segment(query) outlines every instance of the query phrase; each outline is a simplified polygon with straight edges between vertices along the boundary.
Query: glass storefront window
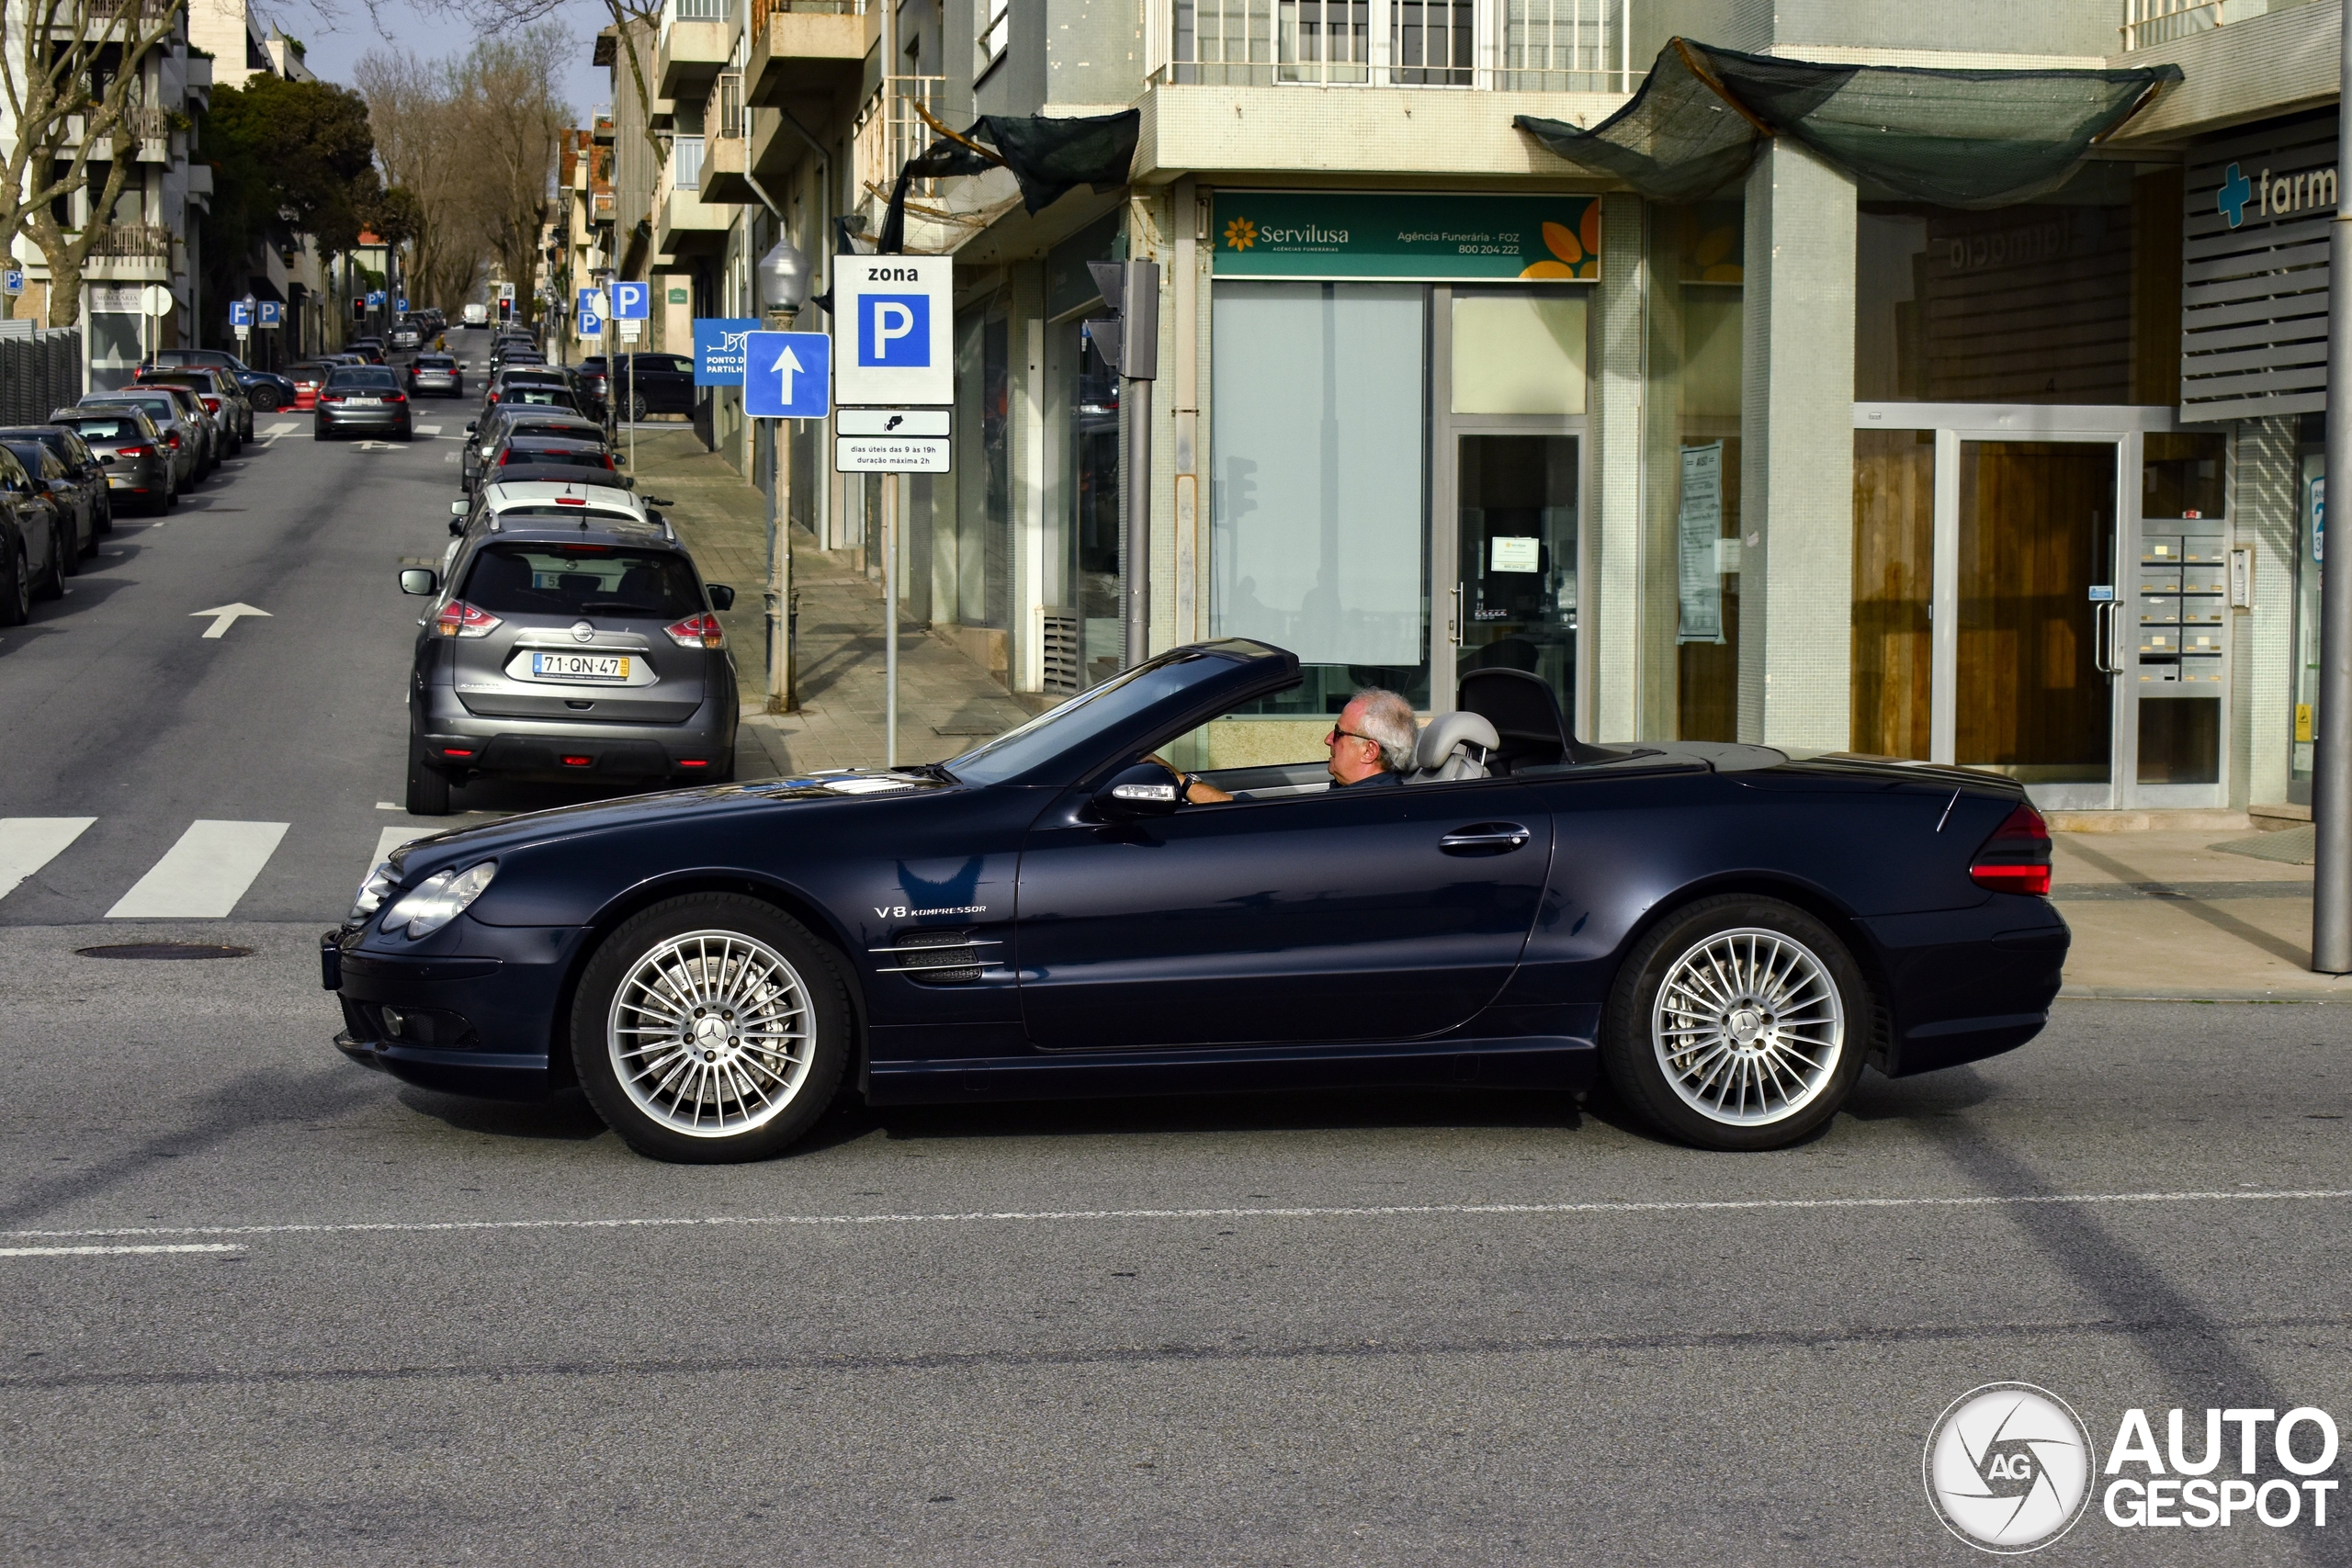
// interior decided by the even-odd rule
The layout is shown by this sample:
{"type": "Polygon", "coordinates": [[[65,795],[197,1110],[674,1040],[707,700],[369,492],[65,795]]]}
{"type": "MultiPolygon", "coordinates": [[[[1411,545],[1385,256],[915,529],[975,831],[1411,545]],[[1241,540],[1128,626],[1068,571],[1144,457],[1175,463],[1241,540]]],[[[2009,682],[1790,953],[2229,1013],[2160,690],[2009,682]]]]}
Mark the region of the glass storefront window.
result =
{"type": "Polygon", "coordinates": [[[1855,433],[1850,744],[1854,750],[1866,754],[1923,760],[1930,756],[1931,719],[1934,433],[1928,431],[1871,431],[1855,433]]]}
{"type": "Polygon", "coordinates": [[[1982,211],[1863,199],[1857,220],[1855,400],[2098,404],[2171,404],[2178,394],[2181,184],[2179,170],[2094,162],[2055,193],[2025,203],[1982,211]]]}
{"type": "Polygon", "coordinates": [[[1459,290],[1453,297],[1451,409],[1456,414],[1580,415],[1586,412],[1587,294],[1554,289],[1539,294],[1459,290]]]}
{"type": "Polygon", "coordinates": [[[1466,434],[1459,437],[1460,555],[1464,604],[1459,671],[1503,666],[1537,674],[1550,685],[1573,726],[1575,711],[1578,496],[1578,443],[1573,435],[1466,434]]]}
{"type": "Polygon", "coordinates": [[[1069,577],[1079,627],[1082,685],[1091,685],[1117,672],[1122,665],[1123,649],[1119,589],[1122,543],[1120,484],[1119,383],[1116,376],[1083,339],[1079,321],[1069,321],[1056,329],[1063,335],[1060,361],[1068,368],[1069,423],[1065,451],[1064,490],[1069,508],[1069,577]]]}
{"type": "Polygon", "coordinates": [[[1654,516],[1654,530],[1674,567],[1675,602],[1658,610],[1674,626],[1673,735],[1679,739],[1731,741],[1736,738],[1739,652],[1741,494],[1739,475],[1744,262],[1744,207],[1734,201],[1652,208],[1650,250],[1660,258],[1650,316],[1650,387],[1656,438],[1672,443],[1649,456],[1667,510],[1654,516]]]}
{"type": "Polygon", "coordinates": [[[1215,288],[1211,490],[1212,635],[1252,637],[1295,651],[1305,665],[1324,666],[1284,699],[1295,712],[1322,713],[1358,685],[1385,685],[1425,707],[1429,691],[1426,506],[1426,289],[1417,285],[1227,281],[1215,288]]]}

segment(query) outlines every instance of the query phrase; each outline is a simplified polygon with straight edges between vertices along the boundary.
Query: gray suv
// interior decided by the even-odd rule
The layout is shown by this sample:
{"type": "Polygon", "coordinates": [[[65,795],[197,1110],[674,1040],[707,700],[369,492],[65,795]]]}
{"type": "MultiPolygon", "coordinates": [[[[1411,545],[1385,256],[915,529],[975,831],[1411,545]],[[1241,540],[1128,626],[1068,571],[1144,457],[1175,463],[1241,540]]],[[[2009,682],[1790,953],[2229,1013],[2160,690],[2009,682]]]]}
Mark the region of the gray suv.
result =
{"type": "Polygon", "coordinates": [[[447,559],[447,576],[424,568],[401,572],[402,592],[433,599],[420,621],[410,690],[411,741],[405,807],[414,816],[447,814],[452,784],[480,775],[549,780],[625,780],[633,788],[730,780],[739,713],[736,674],[715,612],[732,607],[732,588],[705,583],[666,524],[642,517],[625,492],[550,483],[490,487],[447,559]]]}

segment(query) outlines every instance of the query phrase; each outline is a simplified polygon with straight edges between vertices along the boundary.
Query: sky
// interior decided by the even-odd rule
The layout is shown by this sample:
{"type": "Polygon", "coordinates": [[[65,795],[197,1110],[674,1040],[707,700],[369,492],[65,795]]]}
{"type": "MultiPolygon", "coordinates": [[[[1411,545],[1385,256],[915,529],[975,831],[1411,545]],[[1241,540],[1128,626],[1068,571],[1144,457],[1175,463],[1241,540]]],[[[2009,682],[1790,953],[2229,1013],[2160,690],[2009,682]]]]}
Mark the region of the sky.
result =
{"type": "MultiPolygon", "coordinates": [[[[406,50],[429,60],[459,56],[470,46],[474,34],[459,11],[416,6],[410,0],[376,0],[372,17],[366,0],[336,0],[322,6],[315,0],[296,0],[288,4],[254,6],[266,28],[271,22],[305,44],[305,62],[321,78],[347,87],[353,85],[358,60],[376,49],[406,50]]],[[[591,110],[610,101],[608,72],[590,64],[594,36],[609,18],[603,5],[568,0],[556,14],[578,40],[571,69],[561,86],[576,124],[585,125],[591,110]]]]}

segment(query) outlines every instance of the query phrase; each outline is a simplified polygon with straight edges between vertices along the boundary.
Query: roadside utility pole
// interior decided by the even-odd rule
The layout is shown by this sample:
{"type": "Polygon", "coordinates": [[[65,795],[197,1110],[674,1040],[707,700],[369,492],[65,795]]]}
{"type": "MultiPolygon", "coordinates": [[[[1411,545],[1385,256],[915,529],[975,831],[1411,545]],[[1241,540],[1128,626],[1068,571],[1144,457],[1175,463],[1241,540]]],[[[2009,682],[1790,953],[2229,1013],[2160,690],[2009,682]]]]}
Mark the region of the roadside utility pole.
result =
{"type": "MultiPolygon", "coordinates": [[[[2318,973],[2352,974],[2352,565],[2341,536],[2335,547],[2338,561],[2322,564],[2322,626],[2312,803],[2316,842],[2312,968],[2318,973]]],[[[2324,492],[2321,525],[2338,488],[2352,493],[2352,106],[2344,94],[2352,78],[2352,5],[2345,6],[2339,44],[2339,118],[2337,207],[2330,230],[2330,296],[2325,455],[2327,491],[2324,492]]]]}

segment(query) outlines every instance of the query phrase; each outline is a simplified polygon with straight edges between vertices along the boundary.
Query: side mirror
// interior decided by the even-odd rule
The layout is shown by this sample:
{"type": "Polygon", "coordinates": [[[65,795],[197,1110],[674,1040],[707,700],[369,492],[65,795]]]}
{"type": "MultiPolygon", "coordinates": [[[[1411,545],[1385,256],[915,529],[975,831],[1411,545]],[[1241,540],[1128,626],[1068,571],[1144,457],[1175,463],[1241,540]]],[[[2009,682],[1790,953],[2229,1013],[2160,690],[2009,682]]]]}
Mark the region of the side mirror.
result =
{"type": "Polygon", "coordinates": [[[1107,820],[1125,820],[1173,815],[1181,805],[1177,784],[1166,768],[1155,763],[1138,762],[1114,774],[1094,796],[1092,806],[1097,816],[1107,820]]]}
{"type": "Polygon", "coordinates": [[[718,611],[730,611],[735,604],[736,592],[732,586],[720,583],[707,583],[707,589],[711,606],[718,611]]]}
{"type": "Polygon", "coordinates": [[[447,528],[452,536],[462,536],[467,529],[467,520],[462,516],[453,516],[447,528]]]}
{"type": "Polygon", "coordinates": [[[456,517],[464,517],[469,510],[469,505],[466,501],[459,500],[451,502],[450,506],[451,514],[456,517]]]}
{"type": "Polygon", "coordinates": [[[650,507],[665,507],[676,504],[673,499],[648,496],[643,499],[650,507]]]}
{"type": "Polygon", "coordinates": [[[473,434],[478,429],[478,422],[469,422],[465,426],[465,434],[473,434]]]}
{"type": "Polygon", "coordinates": [[[437,573],[434,570],[412,568],[402,570],[400,574],[400,586],[403,594],[413,596],[431,596],[438,592],[439,581],[437,573]]]}

